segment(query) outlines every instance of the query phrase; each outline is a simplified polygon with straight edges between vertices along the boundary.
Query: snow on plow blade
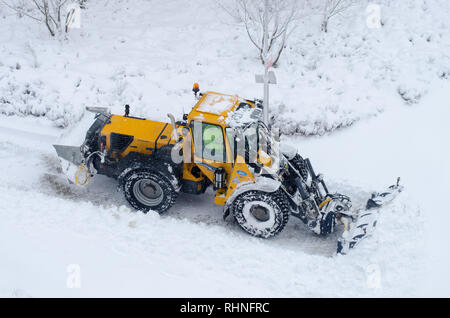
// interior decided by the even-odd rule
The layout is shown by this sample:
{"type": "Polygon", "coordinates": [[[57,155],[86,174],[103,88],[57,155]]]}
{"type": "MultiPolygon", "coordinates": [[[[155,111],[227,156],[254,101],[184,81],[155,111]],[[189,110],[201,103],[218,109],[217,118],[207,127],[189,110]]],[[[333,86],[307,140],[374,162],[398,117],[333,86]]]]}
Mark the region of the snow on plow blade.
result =
{"type": "Polygon", "coordinates": [[[367,201],[366,208],[357,212],[356,214],[356,218],[350,222],[346,222],[344,218],[342,221],[345,229],[340,239],[338,240],[337,249],[337,254],[346,254],[364,239],[372,234],[376,227],[379,214],[379,208],[390,202],[403,190],[403,186],[399,185],[400,178],[398,178],[396,185],[392,185],[385,191],[381,193],[374,193],[371,198],[367,201]]]}
{"type": "Polygon", "coordinates": [[[83,161],[80,149],[80,147],[74,146],[57,145],[53,145],[59,158],[63,172],[66,176],[69,182],[73,183],[78,184],[78,176],[80,169],[83,165],[83,161]]]}

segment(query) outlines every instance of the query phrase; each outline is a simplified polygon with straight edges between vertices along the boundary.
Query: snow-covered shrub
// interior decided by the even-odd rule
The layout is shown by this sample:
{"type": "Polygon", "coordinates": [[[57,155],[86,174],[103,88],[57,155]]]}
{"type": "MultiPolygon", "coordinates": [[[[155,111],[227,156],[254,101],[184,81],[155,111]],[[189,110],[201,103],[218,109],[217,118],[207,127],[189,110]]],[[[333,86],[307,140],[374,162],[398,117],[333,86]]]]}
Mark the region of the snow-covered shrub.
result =
{"type": "Polygon", "coordinates": [[[21,85],[14,84],[9,81],[0,91],[0,113],[7,115],[17,115],[26,116],[45,117],[54,122],[55,126],[64,128],[78,121],[83,114],[83,110],[79,107],[77,107],[70,102],[61,97],[62,94],[58,91],[49,91],[43,82],[38,81],[21,85]]]}
{"type": "Polygon", "coordinates": [[[86,5],[88,1],[86,0],[77,0],[78,3],[81,9],[85,9],[86,7],[86,5]]]}
{"type": "Polygon", "coordinates": [[[397,91],[401,98],[408,104],[415,104],[419,103],[421,99],[425,92],[426,91],[419,91],[418,89],[414,88],[407,88],[403,86],[399,86],[401,87],[398,87],[397,91]]]}
{"type": "Polygon", "coordinates": [[[313,93],[311,92],[318,91],[318,87],[307,91],[303,100],[300,96],[295,100],[290,100],[288,108],[283,103],[276,107],[272,107],[270,115],[271,125],[279,128],[281,133],[285,135],[323,135],[338,129],[348,127],[362,119],[367,119],[376,116],[384,112],[386,100],[374,100],[366,96],[360,91],[353,91],[346,96],[342,96],[342,91],[324,91],[320,94],[313,93]]]}

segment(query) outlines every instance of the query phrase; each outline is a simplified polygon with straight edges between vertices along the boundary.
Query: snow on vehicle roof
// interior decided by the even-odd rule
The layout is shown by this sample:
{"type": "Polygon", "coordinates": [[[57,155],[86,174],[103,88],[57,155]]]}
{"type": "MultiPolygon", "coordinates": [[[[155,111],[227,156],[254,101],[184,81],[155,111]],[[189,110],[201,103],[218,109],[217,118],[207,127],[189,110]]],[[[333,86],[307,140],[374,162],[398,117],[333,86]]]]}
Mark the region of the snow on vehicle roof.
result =
{"type": "Polygon", "coordinates": [[[260,118],[262,113],[261,109],[257,108],[242,108],[233,112],[231,116],[227,117],[226,122],[230,127],[240,127],[258,121],[260,118]]]}
{"type": "Polygon", "coordinates": [[[233,108],[236,104],[239,99],[239,97],[235,95],[228,95],[216,93],[211,92],[207,94],[201,104],[198,106],[197,111],[220,115],[224,112],[229,110],[233,108]]]}
{"type": "Polygon", "coordinates": [[[221,125],[229,125],[234,127],[243,126],[249,123],[256,121],[260,118],[261,109],[255,107],[252,102],[244,99],[236,95],[231,95],[214,92],[206,92],[192,110],[189,115],[189,120],[205,120],[211,122],[215,122],[221,125]]]}

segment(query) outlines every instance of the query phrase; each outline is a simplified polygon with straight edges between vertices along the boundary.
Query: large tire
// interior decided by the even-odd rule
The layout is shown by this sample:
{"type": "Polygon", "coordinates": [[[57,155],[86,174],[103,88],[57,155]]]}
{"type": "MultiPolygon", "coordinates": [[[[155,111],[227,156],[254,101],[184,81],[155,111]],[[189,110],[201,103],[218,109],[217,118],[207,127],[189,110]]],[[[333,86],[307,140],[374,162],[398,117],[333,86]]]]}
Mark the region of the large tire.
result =
{"type": "Polygon", "coordinates": [[[306,163],[304,159],[298,154],[296,154],[290,161],[290,162],[294,167],[301,175],[304,180],[307,180],[308,176],[308,171],[306,163]]]}
{"type": "Polygon", "coordinates": [[[126,175],[123,181],[123,188],[125,197],[132,207],[138,210],[145,212],[152,210],[161,213],[165,212],[174,204],[178,194],[169,179],[161,173],[152,170],[142,169],[132,171],[126,175]]]}
{"type": "Polygon", "coordinates": [[[262,238],[268,238],[276,235],[282,231],[289,219],[290,211],[285,194],[280,191],[270,193],[253,190],[241,194],[236,198],[232,204],[232,211],[235,218],[243,230],[254,236],[262,238]]]}

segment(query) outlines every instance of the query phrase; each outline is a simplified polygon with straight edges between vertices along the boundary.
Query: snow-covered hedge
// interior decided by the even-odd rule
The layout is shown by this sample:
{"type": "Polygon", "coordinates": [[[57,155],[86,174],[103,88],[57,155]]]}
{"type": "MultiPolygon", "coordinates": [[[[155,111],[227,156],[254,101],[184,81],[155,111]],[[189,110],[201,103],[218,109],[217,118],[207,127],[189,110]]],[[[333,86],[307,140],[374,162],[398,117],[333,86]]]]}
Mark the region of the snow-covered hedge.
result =
{"type": "Polygon", "coordinates": [[[45,83],[41,81],[37,81],[32,83],[19,83],[9,82],[2,88],[0,100],[0,112],[7,115],[29,115],[39,117],[44,116],[53,122],[58,127],[64,128],[77,121],[82,117],[82,109],[61,98],[61,94],[57,91],[49,92],[45,89],[45,83]]]}

